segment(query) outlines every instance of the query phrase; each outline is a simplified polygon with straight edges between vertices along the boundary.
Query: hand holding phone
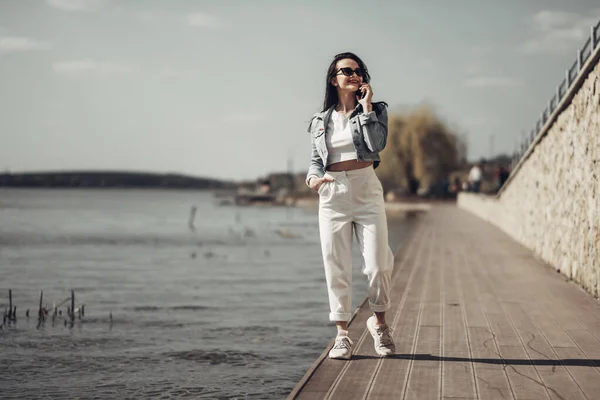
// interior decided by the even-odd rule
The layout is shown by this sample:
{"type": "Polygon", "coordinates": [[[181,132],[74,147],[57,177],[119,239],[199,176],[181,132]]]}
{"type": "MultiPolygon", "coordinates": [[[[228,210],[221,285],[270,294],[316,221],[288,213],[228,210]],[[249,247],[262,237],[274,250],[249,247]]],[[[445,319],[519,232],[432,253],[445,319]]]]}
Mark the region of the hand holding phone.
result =
{"type": "Polygon", "coordinates": [[[373,95],[372,87],[368,84],[363,84],[360,88],[356,93],[359,105],[360,103],[366,112],[370,112],[372,109],[371,102],[373,95]]]}

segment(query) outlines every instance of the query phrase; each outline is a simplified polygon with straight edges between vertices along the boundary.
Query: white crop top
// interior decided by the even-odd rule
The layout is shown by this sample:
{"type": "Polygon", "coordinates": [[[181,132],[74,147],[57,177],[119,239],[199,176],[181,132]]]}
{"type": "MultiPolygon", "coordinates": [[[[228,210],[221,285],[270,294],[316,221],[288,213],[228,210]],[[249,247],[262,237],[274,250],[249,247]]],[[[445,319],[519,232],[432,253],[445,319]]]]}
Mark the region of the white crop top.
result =
{"type": "Polygon", "coordinates": [[[328,155],[327,166],[338,162],[357,159],[357,154],[353,142],[352,134],[349,119],[335,110],[333,110],[327,128],[326,143],[328,151],[328,155]]]}

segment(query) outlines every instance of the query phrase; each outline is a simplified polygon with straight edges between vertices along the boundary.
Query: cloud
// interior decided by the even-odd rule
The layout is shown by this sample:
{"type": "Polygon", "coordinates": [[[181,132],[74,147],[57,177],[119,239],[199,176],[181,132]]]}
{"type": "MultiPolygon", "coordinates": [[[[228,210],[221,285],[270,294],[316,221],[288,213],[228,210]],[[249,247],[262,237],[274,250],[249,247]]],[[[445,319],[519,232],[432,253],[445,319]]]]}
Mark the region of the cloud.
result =
{"type": "Polygon", "coordinates": [[[188,25],[198,27],[214,29],[223,27],[224,25],[223,21],[216,17],[205,13],[201,13],[197,12],[199,13],[194,13],[186,15],[185,19],[188,25]]]}
{"type": "Polygon", "coordinates": [[[520,86],[521,82],[515,79],[505,77],[495,76],[476,76],[465,79],[465,84],[467,87],[480,88],[501,87],[505,87],[520,86]]]}
{"type": "Polygon", "coordinates": [[[130,64],[119,62],[113,62],[97,61],[90,59],[84,59],[80,60],[72,60],[53,63],[53,70],[57,73],[76,76],[93,74],[100,75],[112,75],[121,74],[129,72],[133,69],[130,64]]]}
{"type": "Polygon", "coordinates": [[[464,68],[467,76],[463,83],[466,87],[477,88],[510,87],[519,86],[523,83],[516,79],[503,76],[493,71],[497,69],[493,65],[488,62],[484,62],[480,60],[476,60],[464,68]]]}
{"type": "Polygon", "coordinates": [[[111,0],[47,0],[48,5],[52,7],[66,11],[86,11],[96,9],[101,7],[107,4],[111,0]]]}
{"type": "Polygon", "coordinates": [[[519,46],[519,51],[530,54],[558,54],[568,52],[574,52],[590,35],[592,25],[595,25],[600,17],[600,8],[584,15],[571,12],[547,10],[543,10],[533,15],[531,20],[534,33],[532,38],[526,41],[519,46]]]}
{"type": "Polygon", "coordinates": [[[29,38],[23,37],[0,37],[0,54],[5,54],[10,53],[43,50],[49,49],[50,47],[49,43],[34,40],[29,38]]]}

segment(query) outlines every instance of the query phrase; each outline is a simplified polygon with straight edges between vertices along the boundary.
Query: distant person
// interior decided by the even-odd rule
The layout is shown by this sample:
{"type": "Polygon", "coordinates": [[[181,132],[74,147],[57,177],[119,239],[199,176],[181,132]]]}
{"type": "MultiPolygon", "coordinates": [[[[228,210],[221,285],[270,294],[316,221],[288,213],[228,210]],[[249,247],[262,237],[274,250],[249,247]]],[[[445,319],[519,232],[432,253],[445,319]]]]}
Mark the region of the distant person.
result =
{"type": "Polygon", "coordinates": [[[367,328],[373,337],[375,350],[381,356],[394,355],[395,349],[391,329],[386,322],[385,313],[390,307],[389,292],[394,256],[388,244],[388,230],[382,186],[374,170],[380,163],[379,153],[386,145],[388,130],[387,104],[383,102],[372,102],[373,92],[367,67],[359,57],[352,53],[343,53],[335,56],[327,71],[325,97],[323,109],[312,118],[308,130],[311,136],[312,155],[306,181],[308,186],[319,193],[319,229],[330,307],[329,319],[336,323],[338,331],[334,345],[329,353],[330,358],[347,359],[351,357],[353,343],[348,336],[348,323],[351,318],[352,246],[353,230],[357,238],[364,262],[363,272],[367,275],[369,305],[374,314],[367,321],[367,328]]]}
{"type": "Polygon", "coordinates": [[[474,164],[469,173],[468,179],[470,185],[471,191],[475,193],[479,193],[480,192],[482,176],[482,172],[478,164],[474,164]]]}

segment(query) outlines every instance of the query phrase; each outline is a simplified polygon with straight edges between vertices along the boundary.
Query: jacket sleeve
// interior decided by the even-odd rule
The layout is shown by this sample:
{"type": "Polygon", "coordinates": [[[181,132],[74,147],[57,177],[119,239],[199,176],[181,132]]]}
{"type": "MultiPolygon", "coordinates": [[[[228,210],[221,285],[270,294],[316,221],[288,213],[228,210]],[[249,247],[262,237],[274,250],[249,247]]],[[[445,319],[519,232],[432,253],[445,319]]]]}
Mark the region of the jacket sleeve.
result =
{"type": "Polygon", "coordinates": [[[386,147],[388,132],[388,116],[386,106],[377,104],[379,105],[373,105],[373,111],[365,114],[364,113],[359,115],[359,122],[362,127],[363,137],[369,151],[379,153],[386,147]],[[380,109],[377,112],[376,109],[380,109]]]}
{"type": "Polygon", "coordinates": [[[308,131],[311,137],[311,158],[309,167],[305,183],[308,185],[310,178],[314,176],[319,178],[323,177],[325,173],[324,171],[324,167],[322,159],[319,154],[316,148],[314,136],[311,129],[312,125],[312,120],[309,126],[308,131]]]}

